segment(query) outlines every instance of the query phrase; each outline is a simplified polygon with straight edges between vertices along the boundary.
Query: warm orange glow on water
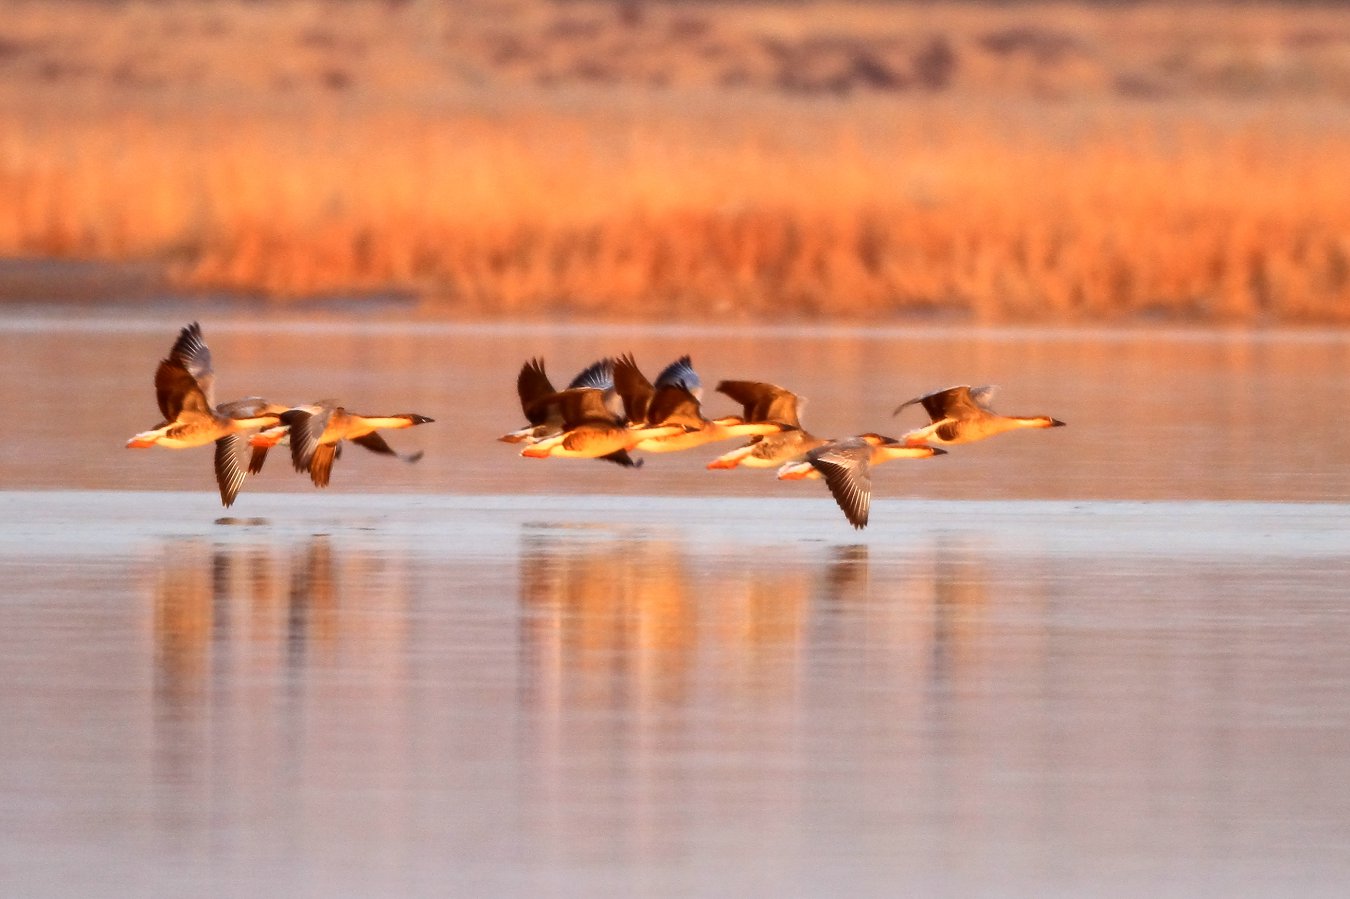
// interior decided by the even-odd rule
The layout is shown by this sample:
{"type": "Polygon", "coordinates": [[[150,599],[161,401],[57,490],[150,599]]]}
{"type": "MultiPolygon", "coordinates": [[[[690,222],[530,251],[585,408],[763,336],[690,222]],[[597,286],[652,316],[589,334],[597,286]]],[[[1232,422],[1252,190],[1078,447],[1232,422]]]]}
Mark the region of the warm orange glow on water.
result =
{"type": "MultiPolygon", "coordinates": [[[[899,402],[956,383],[999,385],[993,408],[1006,414],[1056,416],[1069,427],[1007,434],[930,459],[897,461],[875,472],[875,500],[884,504],[913,497],[933,499],[1239,499],[1341,501],[1350,495],[1337,415],[1309,415],[1305,397],[1330,410],[1350,403],[1344,377],[1350,338],[1334,334],[1053,333],[908,329],[879,333],[812,331],[669,332],[658,329],[482,329],[359,320],[310,323],[213,317],[202,320],[222,396],[261,395],[289,405],[331,396],[360,412],[417,411],[437,421],[389,436],[398,452],[426,452],[414,466],[354,449],[338,461],[329,491],[344,494],[619,494],[631,496],[758,497],[830,503],[822,481],[776,481],[772,471],[707,471],[706,462],[737,445],[733,440],[684,452],[649,455],[638,471],[591,460],[525,460],[496,436],[524,424],[514,382],[523,360],[542,355],[554,383],[563,383],[596,358],[631,351],[649,377],[681,354],[690,353],[705,387],[705,410],[712,415],[741,411],[714,388],[720,379],[755,379],[783,385],[805,398],[801,421],[814,434],[840,436],[874,431],[893,436],[924,421],[917,407],[891,416],[899,402]]],[[[0,481],[13,489],[113,489],[215,491],[210,450],[123,449],[127,436],[158,422],[152,372],[185,320],[176,313],[135,321],[52,319],[49,330],[0,332],[0,408],[62,410],[62,415],[25,415],[25,436],[0,449],[0,481]]],[[[232,514],[251,516],[255,494],[314,492],[308,479],[294,474],[282,452],[245,485],[232,514]]]]}
{"type": "Polygon", "coordinates": [[[1342,770],[1350,657],[1344,608],[1346,504],[927,501],[912,518],[883,519],[856,535],[819,503],[748,526],[761,502],[553,495],[492,498],[315,495],[258,497],[259,521],[216,525],[213,498],[141,492],[0,491],[0,710],[9,726],[0,745],[9,807],[26,818],[1,848],[9,881],[25,892],[99,893],[112,881],[130,894],[268,893],[278,886],[336,894],[547,893],[563,881],[583,893],[720,892],[728,883],[778,894],[930,892],[1091,893],[1107,869],[1132,893],[1290,882],[1331,890],[1350,870],[1339,826],[1350,798],[1342,770]]]}

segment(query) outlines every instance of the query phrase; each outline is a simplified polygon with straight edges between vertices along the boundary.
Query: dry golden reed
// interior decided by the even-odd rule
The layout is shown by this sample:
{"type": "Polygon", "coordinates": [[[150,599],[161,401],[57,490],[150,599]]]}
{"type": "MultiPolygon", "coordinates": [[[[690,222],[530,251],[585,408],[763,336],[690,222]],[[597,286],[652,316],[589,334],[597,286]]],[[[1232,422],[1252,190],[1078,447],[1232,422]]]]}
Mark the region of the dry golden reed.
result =
{"type": "Polygon", "coordinates": [[[1285,119],[1208,120],[1115,110],[1095,116],[1022,117],[879,102],[859,109],[736,115],[735,122],[702,114],[646,120],[593,113],[440,118],[384,114],[304,119],[174,118],[169,125],[135,117],[12,132],[0,149],[0,253],[165,261],[181,286],[261,292],[283,298],[397,289],[415,292],[431,306],[465,314],[543,314],[565,310],[617,316],[714,315],[732,317],[824,316],[865,319],[944,311],[983,320],[1101,320],[1144,315],[1213,320],[1350,321],[1350,136],[1285,119]]]}
{"type": "Polygon", "coordinates": [[[11,0],[0,52],[0,254],[160,262],[180,287],[258,292],[282,299],[357,292],[412,291],[431,308],[467,315],[534,315],[566,310],[611,316],[830,317],[865,319],[935,313],[985,320],[1179,319],[1308,322],[1350,321],[1350,106],[1350,14],[1337,4],[863,2],[651,3],[524,0],[338,4],[317,0],[73,4],[11,0]]]}

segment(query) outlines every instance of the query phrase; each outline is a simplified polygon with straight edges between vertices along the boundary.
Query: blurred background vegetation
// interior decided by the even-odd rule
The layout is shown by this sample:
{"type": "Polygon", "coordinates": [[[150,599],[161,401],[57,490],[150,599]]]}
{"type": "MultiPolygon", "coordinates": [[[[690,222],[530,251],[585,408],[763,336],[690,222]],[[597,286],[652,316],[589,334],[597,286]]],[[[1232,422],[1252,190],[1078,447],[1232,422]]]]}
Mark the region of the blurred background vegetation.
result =
{"type": "Polygon", "coordinates": [[[623,0],[202,0],[7,0],[0,35],[0,289],[10,299],[131,299],[149,292],[225,292],[296,304],[329,297],[409,298],[428,313],[478,318],[569,314],[621,319],[846,320],[1346,322],[1350,316],[1350,14],[1341,5],[1302,3],[1053,3],[623,0]],[[105,263],[85,278],[52,261],[105,263]]]}

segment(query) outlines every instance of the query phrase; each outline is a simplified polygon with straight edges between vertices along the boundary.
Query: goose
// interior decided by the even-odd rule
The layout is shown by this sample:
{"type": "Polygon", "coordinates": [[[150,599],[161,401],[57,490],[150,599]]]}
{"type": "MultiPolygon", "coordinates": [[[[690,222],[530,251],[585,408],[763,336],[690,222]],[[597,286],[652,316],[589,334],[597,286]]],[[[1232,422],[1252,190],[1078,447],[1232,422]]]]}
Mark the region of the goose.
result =
{"type": "Polygon", "coordinates": [[[779,469],[778,478],[788,480],[824,477],[828,488],[854,529],[863,529],[868,523],[871,495],[871,467],[896,459],[928,458],[948,452],[939,448],[869,432],[864,434],[827,442],[807,452],[803,461],[788,462],[779,469]]]}
{"type": "MultiPolygon", "coordinates": [[[[557,393],[545,372],[543,359],[531,358],[522,367],[517,379],[517,392],[528,423],[526,427],[503,435],[497,440],[510,443],[531,443],[561,434],[564,429],[560,401],[556,399],[557,393]]],[[[613,406],[617,401],[615,389],[612,358],[604,358],[593,363],[576,375],[568,385],[568,389],[593,388],[601,390],[607,407],[614,411],[613,406]]],[[[627,467],[640,467],[643,461],[633,459],[626,450],[621,449],[597,458],[627,467]]]]}
{"type": "Polygon", "coordinates": [[[240,464],[238,451],[243,442],[241,434],[258,428],[276,425],[286,407],[270,403],[261,397],[251,397],[219,404],[214,404],[214,375],[210,351],[204,340],[199,323],[193,322],[181,330],[167,357],[160,361],[155,376],[157,401],[164,420],[153,428],[136,434],[125,444],[129,448],[160,446],[173,449],[191,448],[215,442],[215,472],[223,505],[228,508],[234,501],[245,478],[245,470],[240,464]]]}
{"type": "Polygon", "coordinates": [[[684,355],[663,370],[653,386],[641,373],[630,354],[617,358],[614,368],[616,385],[628,413],[629,427],[681,426],[684,430],[667,436],[650,438],[636,445],[639,451],[656,453],[682,451],[720,440],[777,433],[792,427],[777,421],[748,422],[738,415],[710,419],[703,416],[701,408],[701,381],[693,368],[690,356],[684,355]]]}
{"type": "Polygon", "coordinates": [[[685,430],[680,425],[629,428],[605,404],[604,391],[593,387],[567,388],[543,399],[539,402],[558,402],[563,420],[563,433],[526,445],[520,452],[521,456],[532,458],[562,457],[581,458],[601,458],[617,452],[630,450],[646,439],[674,434],[685,430]]]}
{"type": "Polygon", "coordinates": [[[997,388],[991,385],[976,387],[958,385],[923,395],[900,404],[892,414],[897,415],[909,405],[921,404],[930,417],[930,424],[906,433],[901,439],[950,445],[975,442],[1009,431],[1027,428],[1048,428],[1065,426],[1065,422],[1046,416],[1006,416],[993,412],[988,403],[997,388]]]}
{"type": "MultiPolygon", "coordinates": [[[[544,361],[540,358],[531,358],[524,363],[517,377],[517,394],[528,423],[526,427],[505,434],[496,439],[510,443],[533,442],[546,437],[555,436],[563,431],[561,413],[558,402],[540,402],[558,393],[545,373],[544,361]]],[[[614,394],[613,360],[605,358],[593,363],[576,375],[567,388],[594,387],[614,394]]]]}
{"type": "Polygon", "coordinates": [[[707,464],[708,469],[729,469],[738,467],[769,468],[797,458],[828,441],[803,430],[798,415],[799,397],[790,391],[770,383],[747,381],[721,381],[716,389],[742,404],[744,422],[773,422],[786,426],[779,432],[753,437],[749,443],[716,458],[707,464]]]}
{"type": "MultiPolygon", "coordinates": [[[[329,484],[332,464],[339,453],[341,441],[347,440],[378,454],[390,455],[410,463],[418,461],[424,453],[399,454],[376,432],[380,429],[400,429],[433,422],[432,418],[414,413],[374,416],[352,413],[328,399],[319,403],[292,408],[282,413],[280,419],[287,429],[293,464],[297,472],[308,472],[315,487],[325,487],[329,484]]],[[[250,442],[256,448],[271,440],[275,443],[281,439],[276,428],[253,437],[250,442]]]]}

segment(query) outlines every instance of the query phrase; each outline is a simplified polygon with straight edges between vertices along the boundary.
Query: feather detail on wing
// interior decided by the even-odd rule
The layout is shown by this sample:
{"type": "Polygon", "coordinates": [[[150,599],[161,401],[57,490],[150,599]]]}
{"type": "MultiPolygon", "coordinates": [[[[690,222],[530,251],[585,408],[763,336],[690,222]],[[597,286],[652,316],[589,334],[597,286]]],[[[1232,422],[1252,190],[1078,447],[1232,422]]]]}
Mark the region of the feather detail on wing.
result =
{"type": "Polygon", "coordinates": [[[159,407],[167,422],[176,421],[185,409],[189,412],[210,415],[212,410],[207,397],[181,360],[171,358],[160,361],[155,377],[156,396],[159,407]]]}
{"type": "Polygon", "coordinates": [[[222,502],[225,507],[231,507],[245,479],[245,470],[241,467],[238,451],[243,442],[239,434],[229,434],[215,440],[215,471],[222,502]]]}
{"type": "Polygon", "coordinates": [[[808,455],[809,461],[824,478],[831,493],[851,524],[859,530],[868,524],[871,494],[870,465],[871,446],[858,446],[823,448],[823,452],[817,451],[808,455]]]}
{"type": "Polygon", "coordinates": [[[337,444],[317,444],[310,458],[309,471],[312,482],[316,487],[322,488],[328,486],[333,462],[337,452],[337,444]]]}
{"type": "Polygon", "coordinates": [[[331,407],[325,407],[316,413],[304,409],[293,409],[281,414],[281,421],[288,425],[293,466],[297,472],[311,471],[311,461],[317,450],[322,445],[319,441],[325,430],[332,411],[331,407]]]}
{"type": "Polygon", "coordinates": [[[195,322],[182,329],[169,354],[169,361],[177,361],[196,382],[207,402],[207,407],[214,406],[213,373],[211,354],[203,338],[199,324],[195,322]]]}

